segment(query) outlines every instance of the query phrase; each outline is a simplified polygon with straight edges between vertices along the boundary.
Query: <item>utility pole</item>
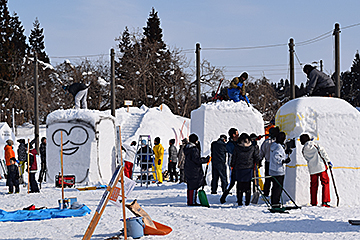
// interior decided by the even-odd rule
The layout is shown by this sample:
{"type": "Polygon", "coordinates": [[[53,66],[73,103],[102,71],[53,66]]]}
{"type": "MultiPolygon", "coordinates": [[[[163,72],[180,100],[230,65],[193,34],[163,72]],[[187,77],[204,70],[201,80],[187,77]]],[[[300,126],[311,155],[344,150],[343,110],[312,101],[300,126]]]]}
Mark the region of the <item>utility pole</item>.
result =
{"type": "Polygon", "coordinates": [[[295,83],[294,60],[294,46],[295,46],[293,38],[290,38],[289,43],[290,60],[290,99],[295,99],[295,83]]]}
{"type": "Polygon", "coordinates": [[[336,88],[335,93],[336,97],[340,98],[340,28],[339,23],[335,23],[335,28],[333,34],[335,37],[335,74],[334,72],[335,80],[335,84],[336,88]]]}
{"type": "Polygon", "coordinates": [[[197,43],[196,46],[196,80],[196,97],[197,95],[196,102],[197,100],[196,105],[198,109],[201,105],[201,93],[200,76],[200,43],[197,43]]]}
{"type": "Polygon", "coordinates": [[[113,48],[112,47],[110,55],[111,57],[111,115],[115,117],[115,65],[114,61],[115,53],[113,48]]]}
{"type": "Polygon", "coordinates": [[[320,71],[323,72],[323,60],[320,60],[320,71]]]}
{"type": "Polygon", "coordinates": [[[34,89],[34,114],[35,132],[35,148],[38,153],[39,151],[39,111],[38,107],[39,103],[38,92],[38,72],[37,53],[35,49],[34,50],[34,80],[35,84],[34,89]]]}

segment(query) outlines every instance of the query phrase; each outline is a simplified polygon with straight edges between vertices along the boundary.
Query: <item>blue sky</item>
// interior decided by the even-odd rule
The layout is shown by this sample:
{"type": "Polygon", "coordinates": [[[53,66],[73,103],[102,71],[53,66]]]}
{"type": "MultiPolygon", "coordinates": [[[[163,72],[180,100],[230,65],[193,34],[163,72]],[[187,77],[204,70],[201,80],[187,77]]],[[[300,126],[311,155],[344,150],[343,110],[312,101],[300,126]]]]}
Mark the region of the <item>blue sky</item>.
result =
{"type": "MultiPolygon", "coordinates": [[[[38,18],[44,30],[46,51],[50,57],[53,64],[69,59],[75,63],[79,58],[69,58],[69,56],[82,56],[102,54],[109,54],[111,48],[116,46],[114,39],[119,36],[126,26],[131,30],[144,27],[152,7],[156,9],[160,18],[164,36],[164,40],[168,46],[181,48],[186,50],[188,59],[195,60],[195,53],[188,49],[195,49],[195,45],[198,41],[202,46],[201,57],[206,59],[216,66],[225,67],[225,75],[228,80],[245,70],[254,78],[258,78],[264,75],[276,83],[281,78],[288,78],[288,71],[289,53],[287,44],[290,38],[295,38],[295,50],[300,62],[304,64],[322,59],[324,63],[324,70],[327,74],[334,72],[334,40],[330,32],[325,39],[308,45],[298,46],[296,44],[316,37],[327,32],[332,31],[336,22],[340,23],[340,29],[360,22],[360,1],[356,0],[340,1],[288,1],[271,1],[261,0],[255,1],[227,0],[219,1],[209,0],[205,1],[189,0],[176,1],[164,0],[153,1],[147,0],[135,0],[131,1],[119,0],[66,0],[56,1],[34,0],[30,1],[18,0],[11,0],[8,4],[11,13],[16,12],[19,16],[26,30],[25,35],[29,36],[34,20],[38,18]],[[245,50],[211,50],[211,48],[236,48],[271,45],[273,44],[285,44],[279,47],[245,50]]],[[[356,52],[360,47],[360,25],[342,29],[340,37],[341,41],[341,71],[349,70],[356,52]]],[[[306,82],[306,77],[302,72],[300,65],[296,59],[296,83],[306,82]]]]}

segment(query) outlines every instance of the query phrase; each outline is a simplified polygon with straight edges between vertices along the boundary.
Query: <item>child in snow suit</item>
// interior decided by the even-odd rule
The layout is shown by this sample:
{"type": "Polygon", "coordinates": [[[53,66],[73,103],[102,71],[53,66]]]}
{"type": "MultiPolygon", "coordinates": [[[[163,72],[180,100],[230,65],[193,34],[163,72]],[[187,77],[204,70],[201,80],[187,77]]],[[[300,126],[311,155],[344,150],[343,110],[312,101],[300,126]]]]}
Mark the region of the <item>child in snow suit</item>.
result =
{"type": "Polygon", "coordinates": [[[153,171],[156,173],[153,173],[154,179],[157,179],[158,183],[162,183],[163,182],[162,171],[163,159],[164,153],[164,149],[162,145],[160,143],[160,138],[158,137],[157,136],[154,140],[154,145],[153,150],[155,157],[155,170],[153,167],[153,171]]]}
{"type": "Polygon", "coordinates": [[[270,153],[269,174],[277,180],[272,179],[272,183],[271,200],[272,207],[280,207],[280,201],[285,174],[285,165],[291,161],[289,157],[287,157],[285,151],[284,146],[284,142],[286,138],[286,134],[283,132],[279,132],[274,143],[271,144],[270,153]]]}
{"type": "Polygon", "coordinates": [[[329,178],[327,172],[327,167],[332,167],[330,160],[324,148],[318,144],[310,140],[309,134],[302,134],[300,137],[300,141],[303,146],[302,153],[308,164],[308,168],[310,175],[310,186],[311,206],[317,206],[317,201],[318,179],[320,178],[321,183],[322,187],[322,206],[329,207],[330,197],[329,178]]]}
{"type": "Polygon", "coordinates": [[[170,146],[168,152],[169,150],[168,165],[168,171],[170,175],[170,182],[176,182],[178,181],[178,177],[176,169],[176,167],[178,160],[178,156],[177,158],[178,153],[175,144],[175,139],[172,139],[168,141],[170,146]]]}
{"type": "Polygon", "coordinates": [[[198,188],[199,188],[205,184],[204,178],[204,174],[202,164],[208,162],[210,158],[209,156],[205,158],[200,156],[200,146],[198,142],[198,136],[195,134],[191,134],[189,137],[189,143],[184,147],[185,161],[185,166],[184,170],[185,174],[185,178],[187,185],[187,206],[195,206],[200,205],[196,201],[198,188]]]}
{"type": "Polygon", "coordinates": [[[8,184],[9,190],[9,194],[13,193],[14,189],[14,185],[15,187],[15,193],[19,193],[19,175],[18,166],[14,163],[16,162],[15,158],[11,158],[10,160],[10,164],[8,167],[7,186],[8,184]]]}

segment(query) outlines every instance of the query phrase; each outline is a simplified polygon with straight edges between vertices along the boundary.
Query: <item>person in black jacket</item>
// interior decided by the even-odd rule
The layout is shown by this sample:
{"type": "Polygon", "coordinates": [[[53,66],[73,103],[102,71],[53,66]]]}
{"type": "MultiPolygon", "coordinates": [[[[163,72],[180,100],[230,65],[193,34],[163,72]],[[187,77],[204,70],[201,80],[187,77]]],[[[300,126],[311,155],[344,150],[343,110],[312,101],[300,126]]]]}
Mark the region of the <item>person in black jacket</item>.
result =
{"type": "Polygon", "coordinates": [[[238,205],[240,206],[244,205],[242,203],[243,194],[245,191],[245,205],[249,205],[251,196],[251,180],[253,176],[255,164],[259,164],[260,160],[259,153],[259,149],[252,145],[251,140],[248,134],[242,133],[239,138],[238,143],[235,147],[231,162],[231,166],[235,172],[235,178],[237,182],[237,195],[238,205]]]}
{"type": "Polygon", "coordinates": [[[10,164],[8,167],[7,184],[9,188],[9,194],[12,194],[15,186],[15,193],[19,193],[19,174],[18,167],[15,163],[15,158],[11,158],[10,161],[11,166],[10,164]]]}
{"type": "Polygon", "coordinates": [[[211,143],[211,153],[212,161],[211,159],[212,169],[211,194],[215,194],[217,193],[218,181],[220,177],[221,183],[222,193],[223,191],[224,193],[228,184],[226,172],[226,155],[227,151],[226,146],[227,136],[225,135],[220,135],[220,137],[218,140],[211,143]]]}
{"type": "Polygon", "coordinates": [[[335,84],[334,82],[329,76],[322,72],[318,70],[314,67],[308,64],[306,64],[303,69],[303,71],[307,76],[308,80],[306,83],[306,94],[309,96],[332,96],[335,92],[335,84]]]}
{"type": "Polygon", "coordinates": [[[202,164],[207,163],[210,157],[209,156],[205,158],[200,156],[198,137],[196,134],[191,134],[189,137],[189,143],[184,147],[185,161],[184,172],[187,185],[187,205],[192,206],[200,205],[196,201],[197,192],[198,188],[199,188],[205,184],[204,175],[202,164]]]}
{"type": "Polygon", "coordinates": [[[47,138],[43,137],[41,139],[40,149],[39,147],[41,162],[41,169],[39,175],[38,182],[41,184],[43,180],[46,182],[46,173],[47,169],[46,162],[46,139],[47,138]]]}
{"type": "Polygon", "coordinates": [[[70,93],[74,96],[75,105],[75,109],[80,109],[80,100],[83,109],[87,109],[87,102],[88,86],[87,86],[83,83],[74,83],[68,86],[63,86],[63,88],[64,90],[69,92],[70,93]]]}

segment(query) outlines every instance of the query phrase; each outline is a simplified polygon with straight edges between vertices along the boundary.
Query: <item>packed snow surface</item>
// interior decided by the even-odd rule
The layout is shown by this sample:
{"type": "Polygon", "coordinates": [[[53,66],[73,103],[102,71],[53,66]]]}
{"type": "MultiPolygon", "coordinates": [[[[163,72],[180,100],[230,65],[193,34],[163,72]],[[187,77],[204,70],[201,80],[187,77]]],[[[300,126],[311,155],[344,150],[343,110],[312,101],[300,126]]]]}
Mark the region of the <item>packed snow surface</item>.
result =
{"type": "MultiPolygon", "coordinates": [[[[173,231],[168,236],[145,236],[140,239],[285,239],[360,239],[360,226],[353,226],[347,223],[348,219],[360,219],[360,207],[349,207],[329,208],[304,206],[297,210],[290,210],[288,214],[270,213],[265,204],[261,200],[259,205],[237,207],[235,194],[228,196],[226,204],[221,205],[219,201],[220,195],[210,195],[210,187],[205,187],[211,207],[186,207],[186,184],[164,182],[161,186],[152,185],[147,188],[136,186],[126,202],[130,204],[132,200],[137,199],[139,204],[154,220],[172,227],[173,231]]],[[[85,204],[92,210],[91,214],[81,217],[21,222],[0,222],[0,239],[82,239],[85,232],[92,218],[104,190],[85,191],[80,192],[75,189],[65,189],[65,197],[77,197],[78,201],[85,204]]],[[[61,198],[61,189],[54,188],[52,183],[43,184],[40,194],[26,194],[26,188],[21,187],[21,194],[8,195],[4,180],[0,180],[0,203],[1,209],[9,211],[18,210],[33,204],[37,207],[57,207],[57,200],[61,198]]],[[[104,239],[118,234],[123,225],[120,221],[122,217],[122,209],[109,203],[104,212],[91,239],[104,239]]],[[[133,217],[132,213],[126,210],[127,217],[133,217]]]]}

